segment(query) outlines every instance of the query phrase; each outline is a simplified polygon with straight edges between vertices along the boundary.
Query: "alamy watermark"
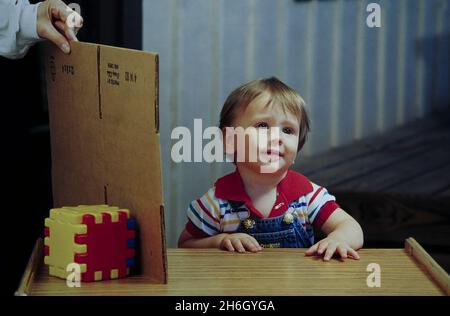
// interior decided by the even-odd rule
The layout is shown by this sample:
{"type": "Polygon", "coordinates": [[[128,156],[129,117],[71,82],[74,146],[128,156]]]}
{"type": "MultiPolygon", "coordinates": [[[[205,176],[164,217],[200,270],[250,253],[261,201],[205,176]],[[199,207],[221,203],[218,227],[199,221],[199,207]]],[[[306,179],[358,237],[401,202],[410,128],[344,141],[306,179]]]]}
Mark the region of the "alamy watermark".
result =
{"type": "Polygon", "coordinates": [[[379,28],[381,27],[381,8],[380,4],[376,3],[369,3],[366,8],[366,12],[370,12],[366,18],[366,23],[367,27],[372,28],[376,27],[379,28]]]}
{"type": "Polygon", "coordinates": [[[217,127],[213,126],[208,127],[203,131],[202,119],[194,119],[194,131],[193,135],[187,127],[180,126],[173,129],[171,135],[171,139],[178,141],[171,147],[171,155],[172,161],[176,163],[187,162],[261,162],[261,173],[272,173],[277,171],[280,166],[280,160],[284,155],[280,150],[280,128],[276,127],[266,128],[244,127],[226,127],[224,132],[217,127]],[[204,140],[209,141],[203,146],[204,140]]]}
{"type": "Polygon", "coordinates": [[[81,268],[79,264],[77,263],[69,263],[66,268],[66,272],[70,272],[69,273],[66,278],[66,285],[71,288],[76,287],[81,287],[81,268]]]}
{"type": "Polygon", "coordinates": [[[379,264],[375,263],[371,263],[367,266],[366,271],[371,273],[367,276],[366,282],[367,286],[371,288],[375,288],[373,287],[380,288],[381,286],[381,268],[379,264]]]}

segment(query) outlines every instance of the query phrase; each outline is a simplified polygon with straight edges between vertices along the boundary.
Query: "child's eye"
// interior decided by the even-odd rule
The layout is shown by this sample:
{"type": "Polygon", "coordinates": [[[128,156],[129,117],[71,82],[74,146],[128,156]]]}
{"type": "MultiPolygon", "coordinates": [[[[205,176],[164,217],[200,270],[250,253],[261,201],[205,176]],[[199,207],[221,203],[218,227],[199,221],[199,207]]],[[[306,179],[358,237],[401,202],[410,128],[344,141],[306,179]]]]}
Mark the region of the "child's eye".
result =
{"type": "Polygon", "coordinates": [[[256,126],[256,128],[269,128],[268,124],[264,122],[260,122],[262,123],[258,123],[256,126]]]}
{"type": "Polygon", "coordinates": [[[283,133],[288,134],[294,134],[294,130],[292,128],[286,127],[284,128],[283,129],[283,133]]]}

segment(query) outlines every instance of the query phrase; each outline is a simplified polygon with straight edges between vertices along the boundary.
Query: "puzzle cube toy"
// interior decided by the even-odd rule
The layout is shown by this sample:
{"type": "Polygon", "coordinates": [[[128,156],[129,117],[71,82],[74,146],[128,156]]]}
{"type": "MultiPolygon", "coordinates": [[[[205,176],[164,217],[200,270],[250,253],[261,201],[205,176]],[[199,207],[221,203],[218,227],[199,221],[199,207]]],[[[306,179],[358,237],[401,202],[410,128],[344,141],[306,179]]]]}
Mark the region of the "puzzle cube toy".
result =
{"type": "Polygon", "coordinates": [[[80,264],[81,281],[85,282],[121,278],[126,277],[129,273],[129,267],[134,265],[135,245],[135,221],[130,218],[129,210],[107,205],[82,205],[75,207],[66,207],[51,209],[49,217],[45,219],[44,261],[49,267],[49,275],[66,279],[72,271],[66,271],[67,266],[72,263],[80,264]]]}

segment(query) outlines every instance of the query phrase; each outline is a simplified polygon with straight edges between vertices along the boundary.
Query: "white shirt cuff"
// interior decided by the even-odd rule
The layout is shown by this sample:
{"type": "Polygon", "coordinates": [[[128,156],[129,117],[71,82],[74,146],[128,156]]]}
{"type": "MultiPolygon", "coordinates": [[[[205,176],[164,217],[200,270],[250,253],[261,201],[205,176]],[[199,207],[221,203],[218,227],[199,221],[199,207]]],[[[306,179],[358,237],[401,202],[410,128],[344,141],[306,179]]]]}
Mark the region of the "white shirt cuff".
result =
{"type": "Polygon", "coordinates": [[[39,3],[38,4],[28,5],[24,6],[23,10],[22,10],[19,24],[20,34],[21,39],[25,42],[36,42],[41,39],[37,33],[37,10],[39,3]]]}

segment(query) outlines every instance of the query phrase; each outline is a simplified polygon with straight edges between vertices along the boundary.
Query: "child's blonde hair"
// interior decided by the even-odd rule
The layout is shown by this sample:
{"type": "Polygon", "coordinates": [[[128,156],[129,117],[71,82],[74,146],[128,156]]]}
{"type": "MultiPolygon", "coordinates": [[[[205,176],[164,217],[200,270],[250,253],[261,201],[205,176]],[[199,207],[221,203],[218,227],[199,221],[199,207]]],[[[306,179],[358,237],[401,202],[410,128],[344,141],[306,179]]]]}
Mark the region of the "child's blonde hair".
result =
{"type": "Polygon", "coordinates": [[[309,129],[309,120],[305,108],[305,103],[301,96],[294,90],[275,77],[257,80],[249,82],[237,88],[229,95],[224,104],[220,114],[220,122],[219,127],[222,131],[226,127],[230,127],[235,118],[235,114],[238,109],[244,110],[250,103],[260,95],[265,92],[270,93],[270,98],[266,106],[275,103],[281,105],[284,112],[288,111],[293,114],[298,118],[300,127],[299,134],[298,151],[300,151],[306,140],[309,129]]]}

